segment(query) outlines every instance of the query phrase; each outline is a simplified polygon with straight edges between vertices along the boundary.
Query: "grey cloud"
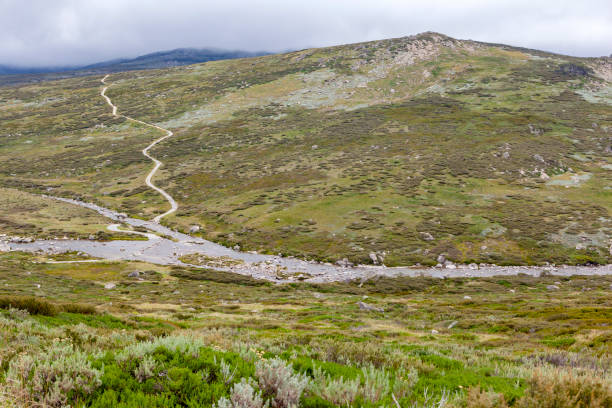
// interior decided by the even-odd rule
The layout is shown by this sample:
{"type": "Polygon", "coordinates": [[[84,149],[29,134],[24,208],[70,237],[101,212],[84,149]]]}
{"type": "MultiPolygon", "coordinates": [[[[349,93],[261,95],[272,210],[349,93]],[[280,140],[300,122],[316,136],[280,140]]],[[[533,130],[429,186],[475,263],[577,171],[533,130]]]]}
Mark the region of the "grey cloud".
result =
{"type": "Polygon", "coordinates": [[[425,31],[437,31],[454,37],[509,44],[579,56],[609,55],[612,51],[612,2],[605,0],[566,1],[562,0],[499,0],[495,1],[475,0],[308,0],[227,0],[223,1],[195,0],[0,0],[0,63],[23,65],[60,65],[88,63],[125,56],[134,56],[149,52],[182,47],[211,47],[260,51],[278,51],[403,36],[425,31]]]}

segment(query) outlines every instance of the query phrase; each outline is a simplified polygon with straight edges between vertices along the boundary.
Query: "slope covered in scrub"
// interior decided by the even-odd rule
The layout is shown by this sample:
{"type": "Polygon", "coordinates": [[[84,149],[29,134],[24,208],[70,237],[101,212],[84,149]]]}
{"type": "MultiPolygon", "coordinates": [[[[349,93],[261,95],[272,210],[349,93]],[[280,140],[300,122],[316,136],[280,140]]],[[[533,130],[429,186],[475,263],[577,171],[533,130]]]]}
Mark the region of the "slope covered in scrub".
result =
{"type": "MultiPolygon", "coordinates": [[[[434,264],[441,253],[453,261],[507,264],[574,263],[610,263],[612,152],[612,64],[609,58],[577,58],[499,45],[452,39],[435,32],[416,36],[158,70],[128,72],[110,75],[108,94],[122,113],[172,130],[176,135],[151,149],[164,163],[156,181],[179,202],[179,210],[163,222],[182,230],[198,224],[203,237],[244,249],[333,261],[345,258],[352,262],[371,263],[371,253],[387,265],[434,264]]],[[[99,94],[99,77],[90,77],[1,89],[0,184],[9,187],[79,197],[146,218],[165,212],[165,201],[142,183],[150,165],[139,151],[158,135],[154,130],[112,117],[99,94]]]]}

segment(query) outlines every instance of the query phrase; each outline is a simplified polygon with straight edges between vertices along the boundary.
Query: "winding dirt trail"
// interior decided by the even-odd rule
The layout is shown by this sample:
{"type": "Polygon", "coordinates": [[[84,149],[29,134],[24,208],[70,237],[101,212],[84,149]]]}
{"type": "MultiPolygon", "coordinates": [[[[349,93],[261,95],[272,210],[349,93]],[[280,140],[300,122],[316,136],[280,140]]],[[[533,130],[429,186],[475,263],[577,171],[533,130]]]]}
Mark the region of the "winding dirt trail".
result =
{"type": "Polygon", "coordinates": [[[178,209],[178,205],[171,195],[162,189],[156,186],[152,181],[153,176],[162,165],[163,163],[149,154],[149,150],[156,145],[169,137],[173,136],[173,132],[155,125],[138,120],[125,115],[119,115],[117,112],[117,106],[113,104],[110,98],[105,94],[109,86],[106,81],[109,76],[108,74],[101,79],[101,81],[104,86],[101,92],[101,96],[105,99],[107,103],[112,109],[112,114],[117,117],[123,117],[133,122],[157,129],[166,133],[166,135],[155,140],[145,148],[142,150],[142,154],[155,163],[154,168],[147,174],[145,181],[146,185],[158,192],[168,201],[171,207],[169,210],[162,214],[154,217],[153,221],[159,223],[162,218],[174,212],[178,209]]]}

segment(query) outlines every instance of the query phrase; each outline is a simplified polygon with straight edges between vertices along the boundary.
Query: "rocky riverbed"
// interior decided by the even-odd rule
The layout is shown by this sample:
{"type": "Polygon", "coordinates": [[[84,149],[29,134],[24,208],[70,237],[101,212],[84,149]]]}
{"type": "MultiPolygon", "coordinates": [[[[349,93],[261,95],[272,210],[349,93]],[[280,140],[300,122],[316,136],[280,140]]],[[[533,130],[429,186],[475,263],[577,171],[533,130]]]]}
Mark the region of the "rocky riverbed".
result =
{"type": "Polygon", "coordinates": [[[33,240],[29,238],[0,236],[0,251],[19,251],[52,253],[59,253],[76,251],[104,260],[123,260],[142,261],[157,264],[190,266],[196,268],[209,268],[247,275],[257,278],[278,282],[296,281],[321,282],[341,281],[355,279],[367,279],[377,276],[428,276],[441,278],[448,277],[480,277],[525,274],[535,276],[543,274],[553,274],[562,276],[577,275],[597,275],[612,274],[612,265],[596,266],[548,266],[536,267],[481,265],[457,265],[445,259],[439,259],[440,263],[435,268],[423,267],[386,267],[382,265],[362,265],[352,266],[346,263],[335,264],[310,262],[289,257],[281,257],[234,250],[209,241],[172,230],[155,222],[131,218],[123,214],[92,204],[64,198],[47,197],[91,209],[115,222],[109,225],[109,229],[116,232],[135,233],[146,236],[148,240],[119,240],[104,242],[89,240],[58,239],[54,240],[33,240]],[[197,265],[184,262],[180,259],[192,254],[199,254],[210,261],[199,262],[197,265]],[[116,222],[138,227],[148,229],[151,233],[121,230],[116,222]],[[234,260],[237,262],[223,262],[223,260],[234,260]]]}

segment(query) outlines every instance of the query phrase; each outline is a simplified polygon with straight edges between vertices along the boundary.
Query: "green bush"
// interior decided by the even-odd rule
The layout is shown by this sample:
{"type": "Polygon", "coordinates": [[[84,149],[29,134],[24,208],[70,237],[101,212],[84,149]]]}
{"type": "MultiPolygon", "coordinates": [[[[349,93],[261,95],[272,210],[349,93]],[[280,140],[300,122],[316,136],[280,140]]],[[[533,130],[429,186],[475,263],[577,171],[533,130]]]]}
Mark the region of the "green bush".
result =
{"type": "Polygon", "coordinates": [[[85,304],[77,303],[67,303],[60,306],[64,312],[82,314],[97,314],[96,310],[94,306],[85,304]]]}
{"type": "Polygon", "coordinates": [[[0,308],[5,309],[14,308],[23,310],[27,310],[30,314],[35,315],[55,316],[58,312],[58,307],[48,301],[32,297],[10,296],[2,296],[0,299],[0,308]]]}

